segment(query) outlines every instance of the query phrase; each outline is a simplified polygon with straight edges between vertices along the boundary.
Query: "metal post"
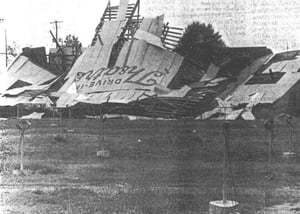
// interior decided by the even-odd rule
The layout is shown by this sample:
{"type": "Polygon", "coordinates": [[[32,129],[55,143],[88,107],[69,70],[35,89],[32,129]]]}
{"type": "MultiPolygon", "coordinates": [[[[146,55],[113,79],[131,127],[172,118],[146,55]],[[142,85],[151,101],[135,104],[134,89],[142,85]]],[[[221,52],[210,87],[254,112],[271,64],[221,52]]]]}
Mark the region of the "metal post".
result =
{"type": "Polygon", "coordinates": [[[223,203],[226,203],[227,201],[227,173],[228,155],[229,137],[229,124],[228,122],[224,122],[223,127],[224,146],[223,157],[223,182],[222,199],[223,203]]]}
{"type": "Polygon", "coordinates": [[[72,130],[72,127],[71,129],[72,125],[71,118],[72,117],[71,113],[71,109],[72,108],[68,107],[68,121],[67,125],[68,125],[67,129],[70,130],[72,130]]]}
{"type": "Polygon", "coordinates": [[[291,120],[289,124],[289,147],[288,152],[290,152],[291,154],[292,150],[292,136],[293,132],[292,119],[291,120]]]}
{"type": "Polygon", "coordinates": [[[102,131],[101,129],[102,133],[102,149],[103,151],[104,137],[104,117],[102,113],[101,115],[101,125],[102,131]]]}
{"type": "Polygon", "coordinates": [[[155,109],[155,104],[153,104],[152,117],[152,126],[153,128],[155,124],[154,123],[154,117],[155,111],[154,113],[155,109]]]}
{"type": "Polygon", "coordinates": [[[24,150],[23,145],[24,147],[24,131],[25,133],[24,127],[21,132],[20,147],[20,171],[23,171],[24,169],[23,164],[24,150]]]}
{"type": "Polygon", "coordinates": [[[272,147],[274,144],[274,119],[267,120],[264,124],[266,131],[270,133],[270,138],[268,146],[268,171],[267,176],[266,176],[268,180],[270,180],[274,178],[274,177],[271,173],[272,154],[272,147]]]}
{"type": "Polygon", "coordinates": [[[63,127],[62,129],[63,123],[63,119],[62,110],[59,110],[60,118],[60,134],[62,138],[63,132],[63,127]]]}
{"type": "Polygon", "coordinates": [[[72,116],[71,112],[71,108],[69,106],[68,111],[68,117],[70,120],[72,116]]]}
{"type": "Polygon", "coordinates": [[[56,39],[58,42],[58,28],[57,21],[55,21],[55,25],[56,35],[56,39]]]}
{"type": "Polygon", "coordinates": [[[104,109],[100,109],[100,117],[99,124],[101,127],[100,126],[101,131],[99,130],[100,131],[99,136],[99,141],[101,150],[99,151],[97,151],[97,157],[105,158],[109,158],[110,156],[110,152],[109,150],[105,150],[104,147],[105,134],[104,131],[104,124],[105,120],[104,115],[102,110],[104,109]],[[102,140],[101,138],[100,134],[101,136],[102,134],[102,140]]]}
{"type": "Polygon", "coordinates": [[[102,109],[100,109],[100,122],[99,120],[100,124],[99,122],[100,128],[99,141],[101,150],[103,151],[104,147],[103,144],[104,146],[104,139],[105,141],[104,134],[104,117],[102,111],[102,109]]]}
{"type": "Polygon", "coordinates": [[[20,167],[21,169],[21,152],[22,138],[22,129],[21,131],[20,142],[18,148],[19,161],[20,167]]]}
{"type": "Polygon", "coordinates": [[[223,179],[222,200],[215,201],[211,201],[209,204],[209,214],[227,214],[238,213],[236,212],[237,210],[238,202],[234,201],[228,200],[228,192],[227,194],[228,188],[227,182],[228,166],[228,156],[230,139],[230,135],[229,131],[230,127],[230,123],[228,122],[224,122],[222,126],[223,136],[224,141],[223,162],[223,179]]]}
{"type": "Polygon", "coordinates": [[[17,109],[17,119],[19,119],[19,105],[18,103],[16,107],[17,109]]]}
{"type": "Polygon", "coordinates": [[[271,175],[271,171],[272,157],[272,147],[274,144],[274,124],[272,124],[272,126],[270,128],[270,135],[269,150],[268,148],[269,152],[268,150],[269,156],[268,171],[271,175]]]}
{"type": "Polygon", "coordinates": [[[286,159],[291,159],[295,157],[296,153],[292,151],[294,150],[293,147],[293,125],[292,121],[293,117],[291,115],[287,115],[286,120],[287,123],[289,128],[289,133],[288,146],[288,150],[287,152],[283,152],[283,158],[286,159]]]}

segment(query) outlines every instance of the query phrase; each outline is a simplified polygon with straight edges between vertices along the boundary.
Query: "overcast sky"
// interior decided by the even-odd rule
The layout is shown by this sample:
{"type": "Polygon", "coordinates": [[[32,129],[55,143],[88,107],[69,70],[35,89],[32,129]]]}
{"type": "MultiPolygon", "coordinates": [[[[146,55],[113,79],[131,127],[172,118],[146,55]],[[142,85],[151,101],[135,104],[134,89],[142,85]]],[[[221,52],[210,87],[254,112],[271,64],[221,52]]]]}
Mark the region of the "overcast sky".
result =
{"type": "MultiPolygon", "coordinates": [[[[55,33],[54,25],[49,23],[55,20],[62,21],[64,22],[59,24],[59,36],[63,38],[68,34],[73,34],[77,35],[84,46],[89,45],[93,36],[95,28],[100,19],[107,2],[106,0],[1,0],[0,13],[0,18],[5,18],[4,22],[0,23],[0,52],[4,52],[5,48],[4,32],[5,28],[7,32],[8,44],[15,42],[21,47],[29,46],[34,47],[42,46],[51,47],[56,46],[52,42],[51,36],[49,30],[55,33]]],[[[0,67],[3,67],[3,58],[0,62],[0,67]]]]}
{"type": "MultiPolygon", "coordinates": [[[[63,37],[69,33],[77,35],[84,45],[88,45],[90,42],[94,32],[94,30],[103,12],[103,10],[106,4],[106,0],[1,0],[0,14],[0,18],[5,18],[4,22],[0,24],[1,28],[0,35],[1,37],[0,44],[4,41],[4,28],[7,28],[8,43],[15,41],[22,46],[48,46],[53,45],[49,31],[55,32],[54,25],[49,23],[55,20],[63,21],[63,23],[59,24],[59,35],[63,37]]],[[[3,50],[3,45],[0,46],[3,50]]]]}
{"type": "MultiPolygon", "coordinates": [[[[229,0],[224,1],[216,0],[141,0],[141,14],[144,16],[151,16],[165,14],[166,21],[172,25],[184,27],[193,20],[213,24],[214,28],[222,34],[225,41],[228,46],[266,46],[278,50],[285,50],[287,46],[291,49],[300,48],[300,21],[299,17],[300,9],[300,0],[229,0]]],[[[54,47],[49,30],[55,32],[54,25],[49,23],[55,20],[64,21],[59,26],[59,36],[63,38],[68,34],[72,34],[77,35],[84,46],[89,45],[94,34],[95,27],[97,26],[108,0],[0,0],[1,4],[0,9],[0,17],[5,19],[3,23],[0,23],[0,52],[4,52],[5,48],[4,44],[4,29],[7,31],[8,44],[15,42],[21,47],[29,46],[34,47],[43,46],[50,47],[54,47]]],[[[111,0],[113,5],[117,5],[120,0],[111,0]]],[[[0,70],[2,62],[6,62],[0,58],[0,70]]],[[[131,0],[132,3],[137,0],[131,0]]]]}

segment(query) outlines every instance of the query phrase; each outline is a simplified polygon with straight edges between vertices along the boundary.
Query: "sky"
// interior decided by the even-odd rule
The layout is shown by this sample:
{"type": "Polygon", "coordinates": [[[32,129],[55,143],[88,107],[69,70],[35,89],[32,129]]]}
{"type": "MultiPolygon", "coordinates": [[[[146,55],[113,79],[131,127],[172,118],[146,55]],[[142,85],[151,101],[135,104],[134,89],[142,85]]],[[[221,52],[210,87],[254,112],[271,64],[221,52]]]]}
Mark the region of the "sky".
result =
{"type": "MultiPolygon", "coordinates": [[[[5,18],[4,22],[0,24],[0,34],[2,39],[0,41],[4,41],[4,28],[7,32],[8,43],[15,42],[23,47],[24,46],[49,46],[53,45],[49,30],[55,31],[54,25],[49,23],[55,20],[62,21],[59,25],[59,36],[64,37],[69,33],[77,35],[84,45],[88,45],[90,42],[96,26],[99,21],[107,2],[102,0],[24,0],[1,0],[0,14],[0,18],[5,18]]],[[[3,45],[0,45],[1,49],[3,50],[3,45]]]]}
{"type": "MultiPolygon", "coordinates": [[[[291,49],[300,48],[300,19],[298,18],[300,13],[300,0],[294,0],[222,0],[141,0],[141,14],[145,17],[165,14],[165,20],[174,26],[184,27],[193,21],[198,21],[212,24],[215,29],[221,33],[227,45],[232,46],[268,46],[275,50],[285,50],[287,47],[291,49]]],[[[0,0],[1,5],[0,10],[0,19],[3,18],[4,22],[0,23],[0,53],[5,51],[4,32],[6,29],[9,46],[14,42],[20,47],[36,47],[45,46],[48,48],[55,46],[50,35],[49,30],[55,31],[54,25],[49,23],[55,20],[64,21],[59,24],[58,35],[63,38],[68,34],[73,34],[77,36],[84,46],[88,46],[92,39],[96,27],[99,22],[108,0],[0,0]]],[[[2,56],[0,59],[0,70],[5,61],[2,56]]],[[[111,0],[112,5],[117,5],[120,0],[111,0]]]]}
{"type": "MultiPolygon", "coordinates": [[[[0,23],[0,52],[4,52],[5,48],[5,41],[4,32],[6,29],[7,35],[7,41],[8,45],[14,42],[20,47],[35,47],[46,46],[47,48],[56,46],[52,42],[52,38],[49,32],[50,29],[55,35],[55,30],[54,25],[49,23],[55,20],[64,21],[59,24],[58,33],[60,37],[64,38],[68,34],[73,34],[77,36],[84,46],[89,45],[94,34],[94,31],[101,17],[107,2],[106,0],[27,0],[0,0],[1,4],[0,11],[0,19],[4,18],[4,22],[0,23]]],[[[0,68],[3,67],[3,60],[5,63],[5,58],[0,61],[0,68]]]]}

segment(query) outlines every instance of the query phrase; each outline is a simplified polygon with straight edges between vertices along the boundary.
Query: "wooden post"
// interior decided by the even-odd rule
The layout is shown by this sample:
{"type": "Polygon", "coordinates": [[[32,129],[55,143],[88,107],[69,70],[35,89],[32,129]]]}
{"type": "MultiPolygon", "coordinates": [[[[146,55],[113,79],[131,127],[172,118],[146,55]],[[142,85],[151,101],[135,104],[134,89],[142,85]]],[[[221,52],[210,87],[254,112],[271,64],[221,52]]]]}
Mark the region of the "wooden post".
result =
{"type": "Polygon", "coordinates": [[[111,19],[111,6],[110,1],[108,2],[109,6],[108,4],[109,14],[109,22],[111,19]]]}
{"type": "Polygon", "coordinates": [[[137,10],[138,10],[137,13],[137,28],[139,26],[139,22],[140,10],[140,0],[137,0],[137,5],[138,3],[137,10]]]}

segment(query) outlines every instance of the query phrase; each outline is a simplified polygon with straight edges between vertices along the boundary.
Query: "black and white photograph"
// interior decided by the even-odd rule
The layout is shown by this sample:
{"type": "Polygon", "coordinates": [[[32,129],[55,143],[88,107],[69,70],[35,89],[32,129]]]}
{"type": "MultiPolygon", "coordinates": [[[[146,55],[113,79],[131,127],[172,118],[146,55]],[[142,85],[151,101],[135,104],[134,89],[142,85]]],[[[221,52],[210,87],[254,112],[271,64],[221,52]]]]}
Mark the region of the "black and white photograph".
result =
{"type": "Polygon", "coordinates": [[[300,214],[300,0],[295,0],[0,0],[0,214],[300,214]]]}

